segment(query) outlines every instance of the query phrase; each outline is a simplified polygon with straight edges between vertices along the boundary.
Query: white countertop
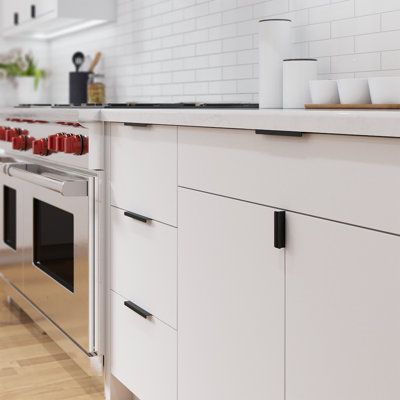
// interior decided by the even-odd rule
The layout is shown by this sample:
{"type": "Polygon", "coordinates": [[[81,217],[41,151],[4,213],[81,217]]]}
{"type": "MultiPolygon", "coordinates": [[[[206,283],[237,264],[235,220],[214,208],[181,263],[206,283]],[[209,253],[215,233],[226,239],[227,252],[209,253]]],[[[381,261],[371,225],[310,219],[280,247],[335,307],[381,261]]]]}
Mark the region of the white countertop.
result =
{"type": "Polygon", "coordinates": [[[364,111],[356,110],[284,110],[202,109],[198,110],[184,109],[84,109],[64,109],[32,108],[28,109],[9,108],[0,110],[0,116],[18,116],[27,118],[87,122],[103,121],[108,122],[119,122],[206,127],[244,129],[255,130],[253,129],[323,133],[393,137],[400,137],[400,111],[394,110],[368,110],[364,111]]]}
{"type": "Polygon", "coordinates": [[[400,137],[400,111],[392,110],[384,111],[366,110],[368,111],[351,110],[249,110],[162,110],[158,109],[140,110],[115,110],[103,110],[101,113],[103,121],[114,122],[127,122],[157,124],[222,128],[253,129],[306,132],[315,133],[324,133],[396,137],[400,137]]]}

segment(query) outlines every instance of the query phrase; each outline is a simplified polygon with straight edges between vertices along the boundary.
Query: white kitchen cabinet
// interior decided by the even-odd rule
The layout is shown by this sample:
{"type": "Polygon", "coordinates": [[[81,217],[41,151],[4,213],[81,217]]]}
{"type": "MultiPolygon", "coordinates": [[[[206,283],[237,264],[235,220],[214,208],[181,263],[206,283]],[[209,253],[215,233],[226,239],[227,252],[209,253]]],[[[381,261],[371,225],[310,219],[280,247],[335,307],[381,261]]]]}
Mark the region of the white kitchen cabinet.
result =
{"type": "Polygon", "coordinates": [[[270,208],[185,189],[179,189],[179,222],[178,313],[178,398],[184,400],[220,400],[267,399],[282,400],[284,395],[284,251],[274,248],[274,210],[270,208]]]}
{"type": "Polygon", "coordinates": [[[148,218],[175,226],[177,225],[177,127],[169,126],[133,126],[121,124],[113,124],[111,128],[110,165],[111,204],[131,212],[142,215],[148,218]]]}
{"type": "Polygon", "coordinates": [[[286,324],[287,337],[286,350],[286,400],[369,400],[384,399],[391,400],[400,398],[400,237],[287,212],[287,227],[286,268],[287,273],[286,324]]]}
{"type": "Polygon", "coordinates": [[[3,35],[7,37],[25,37],[39,39],[51,39],[61,35],[80,30],[114,20],[115,18],[115,0],[70,0],[66,1],[62,0],[20,0],[8,1],[2,1],[3,29],[3,35]]]}
{"type": "Polygon", "coordinates": [[[141,400],[177,400],[177,332],[154,317],[144,318],[125,306],[125,302],[129,300],[111,291],[111,373],[118,379],[136,396],[141,400]]]}
{"type": "Polygon", "coordinates": [[[30,13],[32,18],[39,18],[47,14],[55,11],[57,6],[57,1],[53,0],[32,0],[31,3],[30,13]]]}
{"type": "Polygon", "coordinates": [[[305,135],[301,137],[291,137],[257,134],[253,131],[243,130],[184,127],[179,127],[179,186],[190,188],[289,210],[394,233],[400,234],[400,146],[400,140],[396,138],[379,138],[315,134],[305,135]]]}
{"type": "Polygon", "coordinates": [[[177,324],[177,228],[153,221],[146,223],[130,218],[128,213],[112,207],[111,212],[111,288],[116,292],[140,305],[167,324],[175,328],[177,324]]]}

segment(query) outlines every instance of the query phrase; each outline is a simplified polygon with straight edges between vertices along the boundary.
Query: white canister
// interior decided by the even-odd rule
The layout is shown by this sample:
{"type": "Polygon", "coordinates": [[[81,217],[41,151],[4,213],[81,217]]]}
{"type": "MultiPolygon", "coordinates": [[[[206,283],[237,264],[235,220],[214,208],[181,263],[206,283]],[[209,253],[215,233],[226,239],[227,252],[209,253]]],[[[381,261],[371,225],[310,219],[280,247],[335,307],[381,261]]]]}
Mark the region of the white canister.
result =
{"type": "Polygon", "coordinates": [[[304,105],[311,103],[310,86],[310,81],[317,79],[317,60],[309,58],[305,59],[286,59],[283,63],[283,108],[296,109],[304,108],[304,105]]]}
{"type": "Polygon", "coordinates": [[[283,60],[291,57],[292,50],[291,37],[291,20],[287,19],[264,19],[259,22],[259,83],[260,87],[259,94],[259,98],[260,108],[282,108],[283,104],[283,69],[282,64],[283,60]]]}

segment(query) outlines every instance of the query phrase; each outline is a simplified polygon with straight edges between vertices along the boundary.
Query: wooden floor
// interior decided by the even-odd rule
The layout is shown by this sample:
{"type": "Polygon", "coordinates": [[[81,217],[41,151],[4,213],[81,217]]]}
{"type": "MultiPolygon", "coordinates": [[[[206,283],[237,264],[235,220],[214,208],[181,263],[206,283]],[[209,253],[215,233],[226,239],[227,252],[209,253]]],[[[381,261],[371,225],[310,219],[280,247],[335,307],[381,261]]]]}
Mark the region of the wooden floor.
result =
{"type": "Polygon", "coordinates": [[[8,305],[0,287],[0,400],[65,400],[69,399],[84,400],[98,400],[103,399],[103,388],[98,379],[91,378],[82,370],[45,334],[17,307],[8,305]]]}

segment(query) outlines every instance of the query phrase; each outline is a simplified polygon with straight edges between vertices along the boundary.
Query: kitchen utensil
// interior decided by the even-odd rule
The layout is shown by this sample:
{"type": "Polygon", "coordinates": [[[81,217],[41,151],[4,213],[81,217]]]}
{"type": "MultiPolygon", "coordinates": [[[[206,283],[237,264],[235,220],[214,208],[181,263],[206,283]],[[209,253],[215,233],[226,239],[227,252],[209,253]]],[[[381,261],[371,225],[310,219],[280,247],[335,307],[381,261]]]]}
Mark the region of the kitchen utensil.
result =
{"type": "Polygon", "coordinates": [[[286,59],[283,63],[283,108],[304,108],[305,103],[310,103],[311,99],[309,82],[317,78],[317,59],[286,59]]]}
{"type": "Polygon", "coordinates": [[[400,77],[376,77],[368,79],[371,98],[373,104],[387,104],[389,103],[400,104],[400,77]]]}
{"type": "Polygon", "coordinates": [[[336,104],[340,103],[340,101],[337,82],[333,80],[312,80],[309,84],[310,87],[311,101],[314,104],[336,104]]]}
{"type": "Polygon", "coordinates": [[[77,52],[73,54],[72,60],[74,65],[75,65],[76,71],[76,72],[80,72],[79,71],[85,60],[85,57],[83,53],[81,52],[77,52]]]}
{"type": "Polygon", "coordinates": [[[341,79],[337,81],[338,83],[338,87],[340,100],[341,104],[367,104],[371,103],[371,100],[369,88],[368,81],[367,79],[341,79]]]}
{"type": "Polygon", "coordinates": [[[94,73],[94,71],[100,60],[102,56],[102,54],[101,52],[97,52],[94,59],[93,60],[89,68],[89,73],[94,73]]]}
{"type": "Polygon", "coordinates": [[[259,22],[259,80],[260,84],[259,97],[260,108],[282,108],[283,104],[283,69],[282,64],[283,60],[291,57],[291,20],[287,19],[264,19],[259,22]]]}

